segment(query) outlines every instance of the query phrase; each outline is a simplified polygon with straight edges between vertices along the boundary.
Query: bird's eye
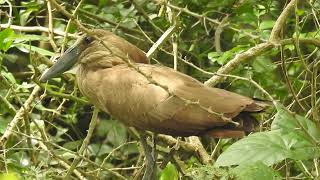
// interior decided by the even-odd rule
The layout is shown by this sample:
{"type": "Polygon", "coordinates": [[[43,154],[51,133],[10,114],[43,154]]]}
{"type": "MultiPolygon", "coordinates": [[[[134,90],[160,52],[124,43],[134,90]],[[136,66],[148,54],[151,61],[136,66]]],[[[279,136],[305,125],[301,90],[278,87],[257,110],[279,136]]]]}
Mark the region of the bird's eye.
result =
{"type": "Polygon", "coordinates": [[[91,37],[86,36],[84,39],[84,41],[86,44],[90,44],[93,40],[93,38],[91,37]]]}

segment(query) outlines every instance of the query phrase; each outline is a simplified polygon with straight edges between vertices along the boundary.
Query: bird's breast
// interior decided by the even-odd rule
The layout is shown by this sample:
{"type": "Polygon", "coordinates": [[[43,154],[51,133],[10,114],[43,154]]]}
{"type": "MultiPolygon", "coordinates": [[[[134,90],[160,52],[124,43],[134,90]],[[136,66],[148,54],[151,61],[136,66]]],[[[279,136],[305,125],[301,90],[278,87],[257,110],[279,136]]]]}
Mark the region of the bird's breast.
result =
{"type": "Polygon", "coordinates": [[[99,69],[94,70],[88,69],[84,66],[80,66],[77,73],[77,79],[79,88],[83,95],[89,98],[90,102],[92,103],[115,118],[130,126],[138,126],[142,127],[150,124],[149,120],[146,116],[148,112],[155,108],[158,104],[168,97],[167,92],[160,88],[149,83],[145,78],[135,71],[124,65],[120,65],[111,68],[99,69]]]}

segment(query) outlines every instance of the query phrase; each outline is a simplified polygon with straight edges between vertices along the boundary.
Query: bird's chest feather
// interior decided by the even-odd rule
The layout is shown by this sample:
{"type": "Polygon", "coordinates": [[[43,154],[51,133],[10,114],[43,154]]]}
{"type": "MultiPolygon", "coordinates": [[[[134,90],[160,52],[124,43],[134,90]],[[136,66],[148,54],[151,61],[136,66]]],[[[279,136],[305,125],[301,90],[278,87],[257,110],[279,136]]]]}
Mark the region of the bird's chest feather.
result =
{"type": "Polygon", "coordinates": [[[108,112],[112,116],[126,124],[132,126],[142,126],[148,123],[148,119],[146,116],[149,111],[158,105],[161,101],[167,97],[167,94],[155,86],[151,85],[142,77],[135,72],[127,68],[115,67],[106,69],[94,71],[81,71],[80,67],[77,76],[79,88],[84,95],[89,98],[92,103],[104,111],[108,112]]]}

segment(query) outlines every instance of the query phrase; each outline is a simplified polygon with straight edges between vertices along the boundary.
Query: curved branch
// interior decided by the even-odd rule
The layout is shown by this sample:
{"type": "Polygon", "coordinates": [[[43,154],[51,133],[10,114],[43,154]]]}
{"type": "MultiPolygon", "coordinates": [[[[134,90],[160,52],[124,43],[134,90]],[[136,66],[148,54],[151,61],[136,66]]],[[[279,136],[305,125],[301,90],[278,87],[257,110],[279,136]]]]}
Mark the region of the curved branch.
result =
{"type": "MultiPolygon", "coordinates": [[[[246,62],[247,61],[251,58],[255,56],[259,55],[267,50],[268,50],[275,46],[278,42],[280,30],[282,29],[285,24],[286,20],[290,13],[294,8],[297,1],[298,0],[292,0],[282,12],[276,22],[273,28],[268,42],[265,42],[257,45],[251,48],[246,51],[236,55],[236,56],[225,65],[221,67],[220,68],[217,72],[217,74],[228,74],[242,63],[246,62]]],[[[215,75],[205,82],[206,85],[210,86],[214,86],[225,79],[226,78],[219,76],[215,75]]]]}
{"type": "Polygon", "coordinates": [[[274,42],[275,42],[279,41],[280,37],[279,37],[281,29],[283,28],[286,22],[286,21],[292,10],[294,10],[294,8],[297,2],[297,0],[291,0],[291,1],[282,12],[276,21],[274,26],[270,35],[269,41],[274,42]]]}

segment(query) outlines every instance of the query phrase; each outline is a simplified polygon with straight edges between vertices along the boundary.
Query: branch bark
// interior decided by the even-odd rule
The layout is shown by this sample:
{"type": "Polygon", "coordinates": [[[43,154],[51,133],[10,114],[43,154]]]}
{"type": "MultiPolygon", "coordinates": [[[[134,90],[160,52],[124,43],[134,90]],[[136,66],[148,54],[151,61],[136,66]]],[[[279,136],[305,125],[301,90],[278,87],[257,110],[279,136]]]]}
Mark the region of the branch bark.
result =
{"type": "MultiPolygon", "coordinates": [[[[50,32],[49,28],[40,26],[23,26],[11,25],[10,24],[10,29],[26,32],[44,32],[48,33],[50,32]]],[[[57,30],[56,30],[51,31],[55,34],[62,36],[66,35],[65,34],[65,32],[57,30]]],[[[9,26],[6,24],[0,24],[0,28],[9,28],[9,26]]],[[[75,34],[69,34],[68,32],[68,36],[75,38],[78,38],[79,36],[75,34]]]]}
{"type": "MultiPolygon", "coordinates": [[[[237,66],[243,63],[248,61],[253,57],[259,55],[267,50],[271,49],[279,43],[279,34],[285,23],[289,15],[294,8],[297,1],[298,0],[291,0],[291,1],[287,6],[282,12],[278,18],[273,28],[269,39],[267,42],[261,43],[253,47],[242,53],[238,54],[231,60],[225,65],[220,68],[217,72],[217,74],[227,74],[234,70],[237,66]]],[[[223,81],[225,78],[221,76],[214,75],[208,80],[203,84],[210,86],[214,86],[219,83],[223,81]]]]}

